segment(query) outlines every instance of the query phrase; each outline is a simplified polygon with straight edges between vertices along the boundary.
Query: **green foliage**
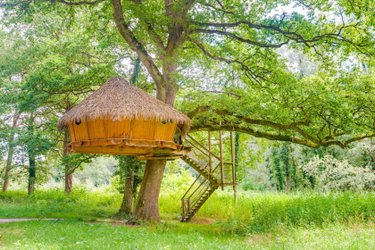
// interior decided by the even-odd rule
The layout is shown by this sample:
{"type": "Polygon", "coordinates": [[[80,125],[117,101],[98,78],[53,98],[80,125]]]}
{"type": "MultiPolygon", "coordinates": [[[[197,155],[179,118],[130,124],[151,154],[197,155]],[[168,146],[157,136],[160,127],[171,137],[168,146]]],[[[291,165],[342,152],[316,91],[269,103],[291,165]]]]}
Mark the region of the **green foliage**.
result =
{"type": "Polygon", "coordinates": [[[278,191],[289,191],[294,190],[298,187],[297,178],[297,171],[297,166],[293,161],[293,157],[290,151],[290,145],[284,143],[277,148],[272,148],[271,152],[271,161],[268,166],[270,173],[270,177],[273,181],[278,191]]]}
{"type": "Polygon", "coordinates": [[[137,190],[138,187],[142,180],[145,165],[143,161],[138,160],[136,157],[132,156],[117,156],[118,162],[118,166],[117,170],[114,174],[115,179],[113,179],[117,182],[113,183],[114,184],[116,188],[120,193],[124,193],[124,189],[126,178],[133,178],[133,190],[137,190]]]}

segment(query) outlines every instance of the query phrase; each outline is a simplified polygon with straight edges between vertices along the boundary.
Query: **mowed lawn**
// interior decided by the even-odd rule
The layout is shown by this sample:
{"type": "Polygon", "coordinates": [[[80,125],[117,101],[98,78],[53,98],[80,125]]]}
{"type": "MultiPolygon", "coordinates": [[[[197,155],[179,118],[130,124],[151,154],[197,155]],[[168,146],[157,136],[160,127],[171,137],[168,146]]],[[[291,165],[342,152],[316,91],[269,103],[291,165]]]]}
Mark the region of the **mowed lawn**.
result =
{"type": "Polygon", "coordinates": [[[120,194],[77,192],[68,196],[58,191],[38,192],[33,197],[27,197],[24,193],[12,192],[0,195],[0,218],[19,218],[23,217],[44,218],[60,218],[60,220],[46,221],[45,220],[0,224],[0,249],[375,249],[375,193],[344,193],[330,194],[304,193],[291,195],[271,193],[242,193],[235,206],[229,193],[220,193],[211,198],[191,223],[179,223],[178,218],[179,204],[175,194],[163,195],[161,201],[162,222],[158,224],[143,224],[132,226],[109,219],[116,212],[121,200],[120,194]]]}

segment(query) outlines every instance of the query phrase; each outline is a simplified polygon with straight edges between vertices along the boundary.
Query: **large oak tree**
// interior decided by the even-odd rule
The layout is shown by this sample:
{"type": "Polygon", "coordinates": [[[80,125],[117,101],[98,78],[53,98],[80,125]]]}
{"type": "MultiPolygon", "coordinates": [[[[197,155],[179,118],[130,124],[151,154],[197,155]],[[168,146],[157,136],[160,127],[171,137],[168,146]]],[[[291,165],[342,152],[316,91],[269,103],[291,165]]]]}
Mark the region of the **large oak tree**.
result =
{"type": "MultiPolygon", "coordinates": [[[[10,0],[2,3],[8,15],[31,16],[34,12],[66,8],[94,16],[104,21],[113,20],[114,25],[127,47],[139,57],[145,69],[155,85],[156,97],[170,105],[175,105],[177,93],[182,97],[176,100],[193,119],[193,130],[208,129],[228,129],[274,140],[288,141],[314,147],[336,144],[344,147],[354,141],[374,136],[374,77],[372,72],[374,49],[374,17],[371,13],[375,6],[373,1],[334,0],[273,0],[269,1],[215,0],[168,0],[162,1],[130,0],[126,1],[116,0],[55,0],[51,1],[25,0],[10,0]],[[280,55],[280,48],[304,53],[318,67],[313,74],[305,76],[293,71],[290,65],[294,63],[280,55]]],[[[158,198],[166,160],[153,160],[147,162],[136,211],[138,218],[149,220],[159,220],[158,198]]]]}

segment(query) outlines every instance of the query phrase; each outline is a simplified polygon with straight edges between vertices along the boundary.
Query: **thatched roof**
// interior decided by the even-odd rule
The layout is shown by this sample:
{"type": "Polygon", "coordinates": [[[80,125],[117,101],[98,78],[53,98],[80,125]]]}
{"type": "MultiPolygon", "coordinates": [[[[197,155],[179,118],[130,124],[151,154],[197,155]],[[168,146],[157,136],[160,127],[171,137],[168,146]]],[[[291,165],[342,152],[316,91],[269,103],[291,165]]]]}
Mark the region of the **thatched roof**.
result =
{"type": "Polygon", "coordinates": [[[159,100],[133,85],[123,78],[119,77],[116,77],[111,79],[76,106],[69,110],[59,121],[57,126],[61,128],[78,119],[86,120],[90,119],[100,118],[118,120],[129,119],[152,120],[162,121],[166,119],[175,121],[179,124],[184,124],[185,129],[191,125],[191,120],[184,114],[176,110],[172,107],[159,100]]]}

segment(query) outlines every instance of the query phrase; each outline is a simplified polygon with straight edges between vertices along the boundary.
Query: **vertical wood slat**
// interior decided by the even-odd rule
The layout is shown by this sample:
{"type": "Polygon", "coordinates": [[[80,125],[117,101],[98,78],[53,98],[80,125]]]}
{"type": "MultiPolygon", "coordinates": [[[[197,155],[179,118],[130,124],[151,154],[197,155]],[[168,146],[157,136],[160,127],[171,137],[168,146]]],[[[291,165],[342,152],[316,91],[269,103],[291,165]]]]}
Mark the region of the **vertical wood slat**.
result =
{"type": "Polygon", "coordinates": [[[212,165],[212,153],[211,138],[211,134],[209,129],[208,131],[208,142],[209,158],[209,175],[211,175],[212,165]]]}
{"type": "Polygon", "coordinates": [[[232,181],[234,196],[234,202],[238,201],[237,200],[237,194],[236,183],[236,179],[235,164],[236,166],[235,159],[235,153],[234,144],[233,131],[230,131],[230,138],[231,154],[231,158],[232,176],[232,181]]]}
{"type": "Polygon", "coordinates": [[[71,142],[75,142],[76,141],[76,137],[73,124],[69,124],[68,126],[69,128],[70,140],[71,142]]]}
{"type": "Polygon", "coordinates": [[[85,128],[88,140],[91,140],[92,139],[90,131],[88,127],[88,122],[82,122],[82,125],[86,125],[83,127],[85,128]]]}
{"type": "Polygon", "coordinates": [[[161,122],[157,122],[155,128],[155,134],[153,139],[157,141],[159,140],[166,141],[173,141],[173,137],[176,131],[177,124],[176,123],[172,123],[162,124],[161,122]]]}
{"type": "Polygon", "coordinates": [[[224,175],[223,170],[224,166],[223,157],[222,138],[222,132],[223,131],[219,130],[219,150],[220,166],[221,182],[221,187],[223,191],[224,189],[224,175]]]}
{"type": "Polygon", "coordinates": [[[79,125],[75,124],[75,122],[72,123],[75,133],[75,137],[76,141],[90,140],[90,135],[87,128],[87,123],[85,121],[81,121],[81,123],[79,125]]]}
{"type": "Polygon", "coordinates": [[[132,136],[134,139],[138,139],[153,140],[153,130],[155,129],[154,126],[154,122],[152,121],[139,120],[135,120],[132,129],[132,136]]]}

